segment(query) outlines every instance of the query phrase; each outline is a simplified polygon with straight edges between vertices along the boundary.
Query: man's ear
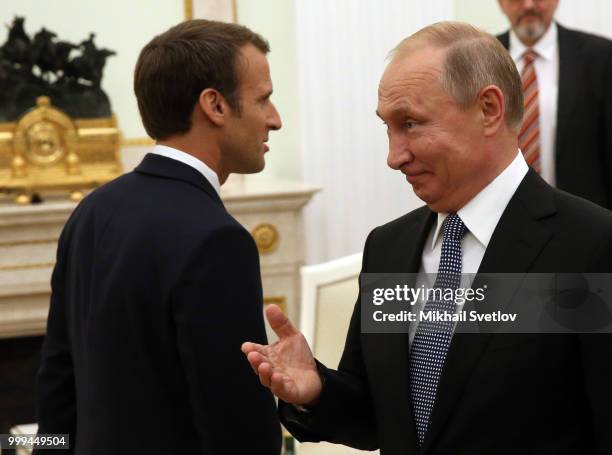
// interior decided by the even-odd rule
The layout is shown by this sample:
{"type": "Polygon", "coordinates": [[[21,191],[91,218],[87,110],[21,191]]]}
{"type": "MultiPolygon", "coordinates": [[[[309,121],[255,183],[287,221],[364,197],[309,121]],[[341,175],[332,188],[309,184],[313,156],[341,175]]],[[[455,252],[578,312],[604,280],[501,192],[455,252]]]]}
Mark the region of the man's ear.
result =
{"type": "Polygon", "coordinates": [[[208,88],[202,91],[198,99],[198,104],[204,116],[207,117],[210,122],[217,126],[223,126],[225,123],[230,110],[228,105],[223,95],[216,90],[211,88],[208,88]]]}
{"type": "Polygon", "coordinates": [[[485,136],[493,136],[505,122],[505,98],[500,88],[494,85],[488,85],[479,92],[478,99],[478,104],[482,114],[482,122],[485,136]]]}

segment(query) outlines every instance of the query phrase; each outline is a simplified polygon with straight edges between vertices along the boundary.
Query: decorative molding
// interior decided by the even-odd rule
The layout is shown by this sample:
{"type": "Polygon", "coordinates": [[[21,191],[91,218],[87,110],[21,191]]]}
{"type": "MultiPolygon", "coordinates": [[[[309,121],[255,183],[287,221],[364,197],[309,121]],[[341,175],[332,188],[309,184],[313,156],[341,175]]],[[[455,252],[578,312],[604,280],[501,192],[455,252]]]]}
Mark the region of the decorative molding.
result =
{"type": "Polygon", "coordinates": [[[184,0],[184,8],[185,20],[191,20],[194,18],[193,15],[193,0],[184,0]]]}
{"type": "Polygon", "coordinates": [[[48,244],[48,243],[55,244],[58,242],[58,238],[49,238],[47,239],[36,239],[22,240],[4,241],[0,241],[0,247],[11,247],[27,245],[48,244]]]}
{"type": "MultiPolygon", "coordinates": [[[[237,20],[237,0],[217,0],[217,3],[222,2],[231,2],[231,16],[228,18],[214,17],[211,19],[217,20],[230,21],[236,24],[237,20]]],[[[194,0],[184,0],[184,8],[185,20],[191,20],[195,18],[194,7],[194,0]]]]}
{"type": "Polygon", "coordinates": [[[38,263],[20,264],[0,265],[0,271],[11,271],[22,270],[37,269],[51,267],[55,266],[55,262],[49,262],[47,263],[38,263]]]}
{"type": "Polygon", "coordinates": [[[237,21],[237,0],[232,0],[232,22],[236,23],[237,21]]]}
{"type": "Polygon", "coordinates": [[[254,227],[251,234],[255,241],[260,254],[267,254],[271,253],[277,249],[279,241],[279,233],[277,228],[273,224],[267,223],[262,223],[254,227]]]}
{"type": "Polygon", "coordinates": [[[150,138],[125,138],[121,140],[121,146],[125,147],[140,146],[155,145],[155,140],[154,140],[150,138]]]}

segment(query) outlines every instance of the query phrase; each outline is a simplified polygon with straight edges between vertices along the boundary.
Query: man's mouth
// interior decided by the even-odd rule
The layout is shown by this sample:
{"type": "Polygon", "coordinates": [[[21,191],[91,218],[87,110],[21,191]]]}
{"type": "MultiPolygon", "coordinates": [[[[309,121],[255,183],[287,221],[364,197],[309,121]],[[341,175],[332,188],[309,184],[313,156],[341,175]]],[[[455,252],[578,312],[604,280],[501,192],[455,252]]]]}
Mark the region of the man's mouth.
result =
{"type": "Polygon", "coordinates": [[[406,177],[413,177],[424,174],[427,172],[424,170],[412,170],[408,171],[402,171],[406,177]]]}
{"type": "Polygon", "coordinates": [[[428,172],[424,171],[412,171],[408,172],[403,172],[406,177],[406,180],[410,183],[412,183],[422,177],[426,175],[428,172]]]}
{"type": "Polygon", "coordinates": [[[541,21],[542,20],[542,16],[539,14],[535,12],[527,12],[519,17],[519,22],[520,22],[526,19],[530,19],[532,20],[536,19],[541,21]]]}

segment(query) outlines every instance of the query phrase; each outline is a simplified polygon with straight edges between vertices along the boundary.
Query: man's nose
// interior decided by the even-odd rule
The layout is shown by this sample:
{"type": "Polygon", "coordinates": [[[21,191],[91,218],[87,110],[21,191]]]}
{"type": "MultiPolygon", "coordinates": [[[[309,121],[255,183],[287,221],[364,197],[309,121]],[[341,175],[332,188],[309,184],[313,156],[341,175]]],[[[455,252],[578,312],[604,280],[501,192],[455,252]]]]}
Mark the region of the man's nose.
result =
{"type": "Polygon", "coordinates": [[[535,0],[523,0],[522,5],[524,9],[533,9],[535,6],[535,0]]]}
{"type": "Polygon", "coordinates": [[[414,159],[413,155],[408,149],[404,143],[392,140],[389,140],[389,150],[387,159],[387,163],[389,167],[393,169],[398,170],[405,164],[412,162],[414,159]]]}
{"type": "Polygon", "coordinates": [[[282,125],[282,121],[279,113],[275,106],[273,104],[272,109],[273,111],[271,116],[270,117],[268,122],[268,126],[270,130],[277,130],[281,129],[282,125]]]}

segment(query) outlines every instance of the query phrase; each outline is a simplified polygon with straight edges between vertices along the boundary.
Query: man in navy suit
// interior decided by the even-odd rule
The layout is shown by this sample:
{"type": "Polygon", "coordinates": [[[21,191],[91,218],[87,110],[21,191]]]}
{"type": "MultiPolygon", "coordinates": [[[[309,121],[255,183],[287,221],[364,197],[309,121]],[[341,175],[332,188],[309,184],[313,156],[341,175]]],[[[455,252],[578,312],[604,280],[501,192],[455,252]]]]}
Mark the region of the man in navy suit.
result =
{"type": "MultiPolygon", "coordinates": [[[[303,336],[274,305],[267,309],[267,316],[280,341],[274,344],[245,343],[242,347],[258,377],[281,399],[280,416],[287,429],[300,441],[328,441],[367,450],[380,449],[380,455],[516,454],[567,455],[578,453],[609,454],[612,446],[611,334],[505,333],[453,333],[453,327],[433,326],[418,320],[404,324],[405,333],[370,333],[362,328],[362,296],[360,292],[352,316],[342,357],[336,371],[316,362],[303,336]]],[[[364,244],[362,274],[415,274],[419,281],[434,273],[446,283],[460,282],[460,274],[476,274],[475,282],[488,273],[612,272],[612,214],[604,208],[549,186],[526,162],[517,146],[523,113],[521,79],[510,56],[495,38],[466,24],[445,22],[431,25],[404,40],[395,50],[378,86],[378,114],[386,126],[389,140],[388,165],[404,174],[407,181],[426,205],[373,230],[364,244]]],[[[435,299],[418,303],[417,311],[441,304],[435,299]]],[[[446,311],[458,311],[461,307],[451,301],[446,311]]]]}
{"type": "Polygon", "coordinates": [[[38,381],[38,433],[69,433],[70,453],[90,455],[116,453],[178,454],[280,453],[281,435],[273,397],[252,374],[240,350],[241,342],[253,339],[266,343],[258,253],[251,235],[226,211],[218,192],[230,173],[254,173],[263,170],[269,132],[281,128],[280,116],[271,101],[272,87],[266,53],[270,50],[265,40],[245,27],[206,20],[186,21],[157,36],[143,48],[136,65],[134,87],[144,127],[157,144],[135,170],[94,191],[78,205],[61,234],[53,277],[51,304],[38,381]]]}
{"type": "Polygon", "coordinates": [[[612,41],[599,36],[566,28],[554,21],[554,16],[559,0],[498,0],[501,9],[510,22],[511,29],[497,37],[511,55],[521,73],[527,74],[526,56],[530,54],[534,56],[533,64],[537,90],[533,104],[537,109],[539,133],[522,152],[529,154],[531,147],[539,147],[539,174],[551,185],[590,200],[609,209],[612,205],[612,41]]]}

